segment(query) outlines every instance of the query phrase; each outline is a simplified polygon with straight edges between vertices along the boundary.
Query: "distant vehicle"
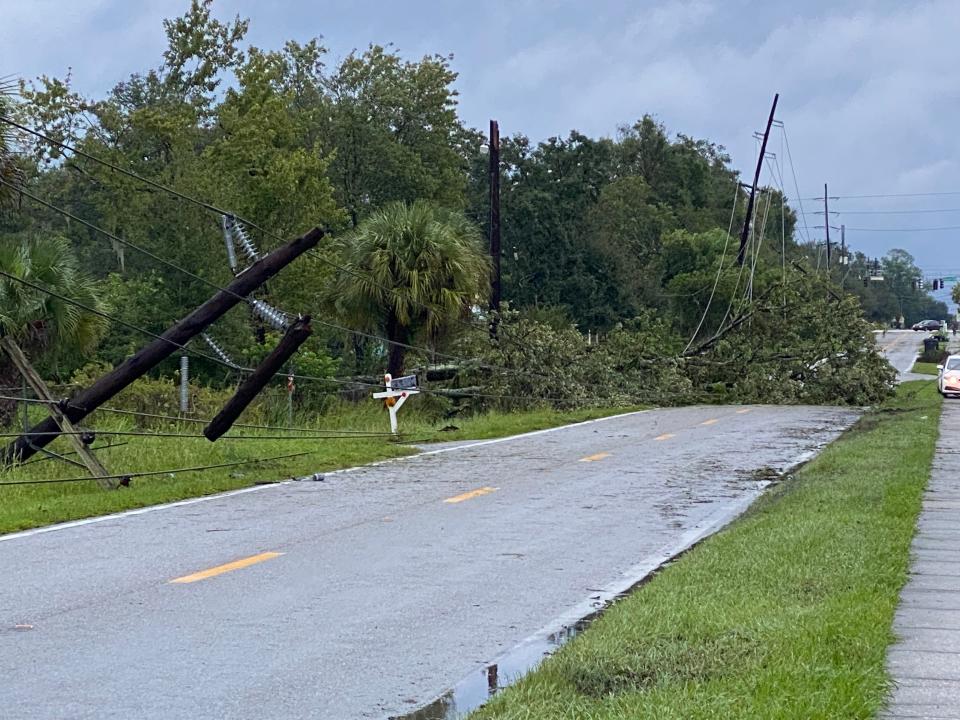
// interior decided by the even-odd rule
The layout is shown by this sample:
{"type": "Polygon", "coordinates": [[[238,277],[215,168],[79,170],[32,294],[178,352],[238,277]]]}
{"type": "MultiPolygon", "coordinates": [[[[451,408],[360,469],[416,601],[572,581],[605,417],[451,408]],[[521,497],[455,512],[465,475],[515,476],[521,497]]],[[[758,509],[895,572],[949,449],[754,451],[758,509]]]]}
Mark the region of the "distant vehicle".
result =
{"type": "Polygon", "coordinates": [[[913,325],[911,330],[918,331],[935,331],[941,329],[941,321],[935,320],[923,320],[913,325]]]}
{"type": "Polygon", "coordinates": [[[960,395],[960,355],[949,355],[943,365],[938,365],[938,391],[945,397],[952,395],[960,395]]]}

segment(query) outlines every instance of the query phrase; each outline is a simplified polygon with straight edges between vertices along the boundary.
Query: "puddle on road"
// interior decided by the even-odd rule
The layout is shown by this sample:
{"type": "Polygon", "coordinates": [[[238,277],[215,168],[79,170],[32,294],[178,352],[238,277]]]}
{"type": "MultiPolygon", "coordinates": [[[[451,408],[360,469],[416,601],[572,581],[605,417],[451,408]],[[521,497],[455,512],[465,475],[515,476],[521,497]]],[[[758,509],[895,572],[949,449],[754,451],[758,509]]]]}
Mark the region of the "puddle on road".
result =
{"type": "Polygon", "coordinates": [[[611,605],[631,592],[632,589],[619,595],[601,608],[571,625],[545,636],[537,636],[523,643],[499,658],[497,662],[474,672],[432,703],[413,712],[402,715],[390,716],[389,720],[455,720],[480,707],[498,692],[507,687],[533,669],[545,658],[584,630],[611,605]]]}

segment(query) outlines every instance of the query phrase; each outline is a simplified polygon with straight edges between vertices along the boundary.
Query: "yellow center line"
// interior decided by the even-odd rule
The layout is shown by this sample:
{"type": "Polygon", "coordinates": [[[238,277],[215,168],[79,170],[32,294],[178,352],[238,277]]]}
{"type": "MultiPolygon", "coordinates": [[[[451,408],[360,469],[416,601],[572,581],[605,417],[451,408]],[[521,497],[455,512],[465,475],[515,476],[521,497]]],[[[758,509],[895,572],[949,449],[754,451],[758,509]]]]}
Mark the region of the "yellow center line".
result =
{"type": "Polygon", "coordinates": [[[714,424],[720,421],[716,418],[712,418],[705,421],[701,423],[700,424],[705,426],[714,424]]]}
{"type": "Polygon", "coordinates": [[[260,554],[241,559],[205,570],[170,580],[170,583],[184,584],[191,583],[206,579],[235,570],[245,568],[280,556],[284,553],[270,552],[265,552],[260,554]]]}
{"type": "Polygon", "coordinates": [[[676,435],[672,433],[665,433],[661,435],[660,435],[655,438],[653,438],[657,441],[664,441],[672,438],[676,435]]]}
{"type": "Polygon", "coordinates": [[[488,487],[484,487],[445,499],[443,502],[452,504],[461,502],[497,491],[500,488],[488,487]]]}
{"type": "Polygon", "coordinates": [[[592,462],[596,461],[601,460],[610,456],[610,453],[604,452],[599,453],[582,458],[578,461],[583,462],[592,462]]]}
{"type": "Polygon", "coordinates": [[[736,411],[736,414],[745,414],[751,412],[751,408],[744,408],[746,409],[741,409],[736,411]]]}

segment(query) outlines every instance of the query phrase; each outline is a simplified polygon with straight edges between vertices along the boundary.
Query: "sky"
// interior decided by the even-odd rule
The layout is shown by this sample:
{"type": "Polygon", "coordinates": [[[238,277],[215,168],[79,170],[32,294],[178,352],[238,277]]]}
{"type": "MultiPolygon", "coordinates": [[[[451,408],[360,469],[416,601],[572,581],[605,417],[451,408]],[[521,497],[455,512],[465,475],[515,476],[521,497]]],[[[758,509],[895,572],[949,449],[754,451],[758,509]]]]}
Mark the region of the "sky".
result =
{"type": "MultiPolygon", "coordinates": [[[[763,127],[775,92],[780,95],[776,117],[785,127],[773,131],[769,146],[792,203],[806,213],[800,236],[823,239],[823,183],[829,184],[831,226],[845,225],[848,243],[874,257],[896,246],[910,251],[929,278],[960,273],[960,146],[953,137],[960,120],[960,3],[955,0],[904,1],[740,0],[526,0],[467,2],[460,0],[271,0],[214,0],[214,14],[224,20],[238,14],[252,21],[248,41],[261,48],[279,48],[284,41],[322,37],[333,61],[372,43],[392,43],[407,58],[453,53],[461,119],[477,128],[496,117],[504,134],[523,133],[537,141],[575,129],[592,136],[610,135],[649,112],[670,130],[724,144],[745,179],[751,179],[758,145],[753,135],[763,127]]],[[[0,75],[64,75],[70,67],[76,91],[98,96],[131,73],[159,65],[165,41],[160,20],[185,12],[188,0],[0,0],[0,75]]]]}

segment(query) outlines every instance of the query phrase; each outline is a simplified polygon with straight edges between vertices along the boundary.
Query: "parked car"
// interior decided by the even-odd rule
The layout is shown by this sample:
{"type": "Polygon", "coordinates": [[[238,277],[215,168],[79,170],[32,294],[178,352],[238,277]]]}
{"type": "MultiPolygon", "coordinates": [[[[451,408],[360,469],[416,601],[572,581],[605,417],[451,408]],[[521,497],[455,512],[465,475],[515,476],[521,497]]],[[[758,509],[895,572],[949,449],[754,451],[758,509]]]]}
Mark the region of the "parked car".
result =
{"type": "Polygon", "coordinates": [[[935,320],[923,320],[913,325],[911,330],[918,331],[932,331],[939,330],[941,326],[941,321],[935,320]]]}
{"type": "Polygon", "coordinates": [[[938,365],[938,391],[945,397],[952,395],[960,395],[960,355],[949,355],[942,365],[938,365]]]}

